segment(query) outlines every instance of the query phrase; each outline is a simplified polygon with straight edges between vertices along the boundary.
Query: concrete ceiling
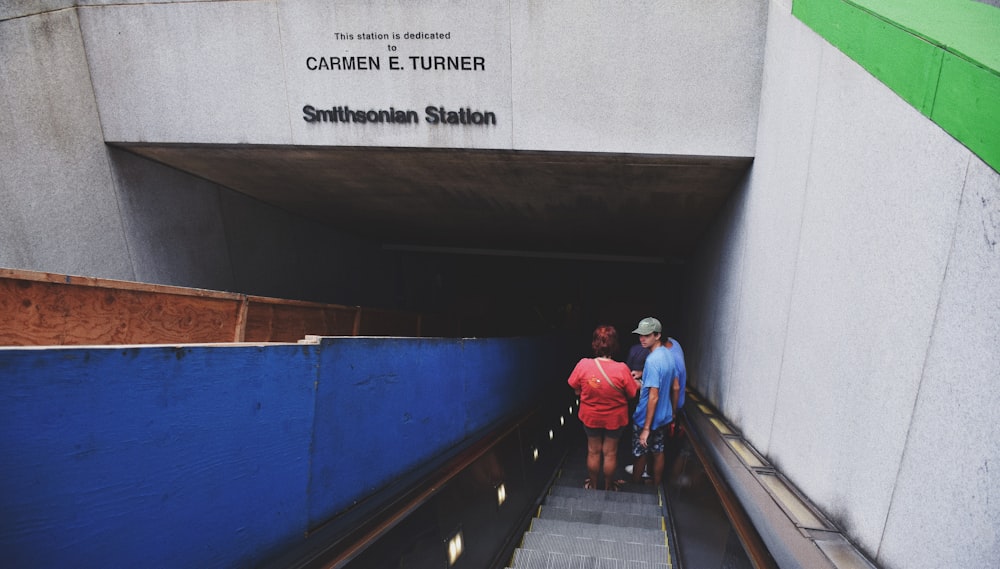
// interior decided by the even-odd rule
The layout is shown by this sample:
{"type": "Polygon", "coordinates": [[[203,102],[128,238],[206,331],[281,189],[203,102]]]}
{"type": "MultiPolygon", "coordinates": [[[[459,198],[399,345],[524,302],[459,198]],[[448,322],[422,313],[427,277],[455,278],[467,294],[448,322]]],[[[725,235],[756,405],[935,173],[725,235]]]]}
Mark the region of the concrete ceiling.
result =
{"type": "Polygon", "coordinates": [[[121,148],[232,189],[285,210],[391,246],[406,248],[482,249],[497,252],[520,251],[532,255],[645,257],[675,262],[685,260],[726,199],[735,191],[753,160],[749,158],[546,152],[335,147],[115,144],[121,148]]]}

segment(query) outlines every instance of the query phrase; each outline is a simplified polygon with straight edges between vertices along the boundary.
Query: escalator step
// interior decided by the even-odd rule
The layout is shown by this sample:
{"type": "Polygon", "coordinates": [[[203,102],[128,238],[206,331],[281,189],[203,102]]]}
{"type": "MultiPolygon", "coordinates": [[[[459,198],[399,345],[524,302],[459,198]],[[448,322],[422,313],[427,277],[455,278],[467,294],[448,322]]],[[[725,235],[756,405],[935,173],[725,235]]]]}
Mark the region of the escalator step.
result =
{"type": "Polygon", "coordinates": [[[548,535],[528,532],[523,536],[522,547],[526,549],[571,555],[578,555],[600,559],[615,559],[621,561],[641,561],[649,563],[667,563],[669,559],[668,548],[664,545],[654,545],[631,543],[601,539],[594,539],[571,536],[548,535]]]}
{"type": "Polygon", "coordinates": [[[662,508],[657,504],[637,504],[614,502],[609,502],[592,497],[584,498],[572,498],[549,495],[545,500],[546,505],[570,508],[577,510],[584,510],[639,515],[656,518],[662,518],[662,508]]]}
{"type": "Polygon", "coordinates": [[[512,563],[508,569],[671,569],[671,564],[663,562],[652,563],[640,561],[623,561],[590,557],[581,555],[571,555],[524,549],[517,549],[514,553],[514,557],[512,563]]]}
{"type": "Polygon", "coordinates": [[[659,494],[644,494],[621,492],[611,492],[587,490],[583,488],[563,486],[553,486],[550,490],[550,496],[585,499],[595,501],[640,504],[648,504],[659,505],[659,494]]]}
{"type": "Polygon", "coordinates": [[[547,534],[584,537],[656,545],[667,545],[666,531],[640,528],[605,525],[601,526],[592,524],[551,519],[533,518],[529,531],[541,534],[547,534]]]}
{"type": "Polygon", "coordinates": [[[548,552],[520,548],[515,550],[512,562],[510,566],[513,569],[596,569],[596,559],[564,554],[555,554],[548,552]]]}
{"type": "Polygon", "coordinates": [[[602,525],[612,525],[622,527],[631,527],[649,529],[662,530],[664,522],[662,517],[654,517],[638,515],[573,509],[573,508],[550,505],[543,505],[540,510],[539,518],[602,525]]]}

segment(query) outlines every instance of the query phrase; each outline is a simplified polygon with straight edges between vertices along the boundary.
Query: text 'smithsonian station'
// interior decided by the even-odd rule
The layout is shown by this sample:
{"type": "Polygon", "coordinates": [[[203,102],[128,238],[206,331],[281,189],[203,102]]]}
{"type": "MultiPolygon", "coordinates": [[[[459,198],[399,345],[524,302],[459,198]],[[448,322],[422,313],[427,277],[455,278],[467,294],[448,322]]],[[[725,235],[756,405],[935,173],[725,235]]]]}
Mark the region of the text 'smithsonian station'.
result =
{"type": "MultiPolygon", "coordinates": [[[[311,105],[305,105],[302,110],[304,121],[308,123],[389,123],[416,124],[420,123],[418,114],[415,110],[394,108],[358,110],[352,109],[348,106],[338,106],[325,109],[319,109],[311,105]]],[[[469,108],[460,108],[456,110],[449,110],[442,106],[427,106],[424,110],[424,122],[434,125],[460,125],[493,126],[497,124],[496,113],[489,111],[480,111],[469,108]]]]}

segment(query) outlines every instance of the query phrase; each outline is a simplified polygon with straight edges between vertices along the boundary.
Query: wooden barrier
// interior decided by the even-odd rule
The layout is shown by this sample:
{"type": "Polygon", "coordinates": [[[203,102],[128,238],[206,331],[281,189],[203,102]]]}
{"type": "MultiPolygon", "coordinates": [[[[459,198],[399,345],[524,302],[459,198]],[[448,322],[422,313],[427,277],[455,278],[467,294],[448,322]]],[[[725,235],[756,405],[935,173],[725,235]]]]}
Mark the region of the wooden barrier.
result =
{"type": "Polygon", "coordinates": [[[301,301],[281,300],[268,297],[250,296],[247,300],[247,313],[244,340],[250,342],[295,342],[308,335],[331,336],[355,336],[361,311],[360,307],[351,307],[301,301]]]}
{"type": "Polygon", "coordinates": [[[0,269],[0,345],[80,345],[229,342],[238,340],[238,331],[242,329],[243,299],[239,294],[131,282],[4,269],[0,269]]]}
{"type": "Polygon", "coordinates": [[[422,336],[422,322],[430,336],[455,337],[460,335],[458,318],[408,312],[281,299],[199,289],[7,269],[0,269],[0,346],[86,345],[249,342],[296,342],[307,335],[330,336],[422,336]]]}

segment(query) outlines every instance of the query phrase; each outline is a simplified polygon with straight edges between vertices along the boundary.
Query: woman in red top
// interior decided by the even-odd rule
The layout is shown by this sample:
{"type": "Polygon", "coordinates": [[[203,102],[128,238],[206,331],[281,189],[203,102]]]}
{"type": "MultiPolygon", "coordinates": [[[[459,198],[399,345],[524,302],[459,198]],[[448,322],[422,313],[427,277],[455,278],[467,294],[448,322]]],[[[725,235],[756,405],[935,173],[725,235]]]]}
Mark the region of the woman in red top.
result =
{"type": "Polygon", "coordinates": [[[579,418],[583,424],[588,441],[587,465],[589,477],[585,482],[584,488],[595,488],[603,458],[604,490],[617,489],[619,482],[614,480],[617,463],[618,442],[629,421],[628,412],[628,400],[636,396],[639,385],[633,378],[627,365],[610,359],[618,350],[617,330],[611,326],[598,326],[593,333],[592,347],[596,358],[581,358],[567,381],[580,397],[579,418]]]}

